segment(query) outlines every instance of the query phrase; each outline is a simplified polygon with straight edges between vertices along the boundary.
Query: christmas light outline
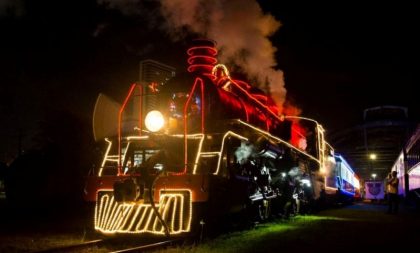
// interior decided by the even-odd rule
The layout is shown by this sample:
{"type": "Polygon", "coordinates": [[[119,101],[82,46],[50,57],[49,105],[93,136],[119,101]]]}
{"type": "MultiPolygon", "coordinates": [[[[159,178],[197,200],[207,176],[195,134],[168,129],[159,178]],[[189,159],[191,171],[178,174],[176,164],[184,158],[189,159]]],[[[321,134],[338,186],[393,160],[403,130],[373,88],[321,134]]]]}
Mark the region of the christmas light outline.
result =
{"type": "Polygon", "coordinates": [[[104,157],[104,159],[103,160],[99,171],[98,174],[99,177],[102,176],[102,172],[105,165],[106,161],[114,161],[109,159],[108,160],[108,155],[111,149],[112,144],[112,140],[111,142],[108,138],[105,138],[105,140],[108,144],[104,157]]]}
{"type": "MultiPolygon", "coordinates": [[[[114,196],[110,197],[113,191],[107,190],[103,190],[101,198],[96,202],[94,221],[95,229],[105,234],[125,233],[132,234],[149,233],[162,235],[165,234],[163,225],[159,227],[159,222],[156,215],[155,216],[150,204],[138,203],[119,203],[115,201],[114,196]],[[137,220],[137,224],[133,231],[133,226],[137,220]],[[138,217],[140,213],[141,217],[138,217]],[[148,216],[146,221],[146,216],[148,216]]],[[[164,190],[160,190],[160,197],[158,207],[159,213],[161,213],[163,218],[167,220],[171,217],[170,230],[170,234],[179,234],[185,232],[189,232],[191,228],[192,212],[192,191],[189,189],[168,189],[164,190]],[[185,197],[189,197],[189,204],[185,205],[185,197]],[[187,223],[184,225],[185,219],[188,219],[187,223]],[[179,224],[176,228],[176,220],[179,224]],[[178,221],[176,218],[178,215],[178,221]]],[[[98,199],[100,195],[98,192],[98,199]]]]}
{"type": "Polygon", "coordinates": [[[268,132],[258,128],[248,123],[241,120],[237,120],[239,123],[249,127],[279,142],[301,153],[311,159],[315,161],[319,164],[320,164],[320,161],[318,159],[311,155],[294,146],[288,142],[283,140],[278,137],[275,136],[268,132]]]}
{"type": "Polygon", "coordinates": [[[217,167],[216,171],[212,174],[217,175],[218,175],[220,168],[221,164],[222,156],[224,149],[225,141],[228,135],[231,135],[237,137],[239,139],[243,140],[248,141],[248,138],[245,137],[235,133],[231,131],[227,131],[229,132],[226,132],[222,139],[222,143],[220,153],[219,151],[219,155],[217,167]]]}
{"type": "Polygon", "coordinates": [[[212,174],[217,175],[218,173],[221,162],[221,155],[223,152],[225,140],[228,135],[231,135],[236,137],[239,139],[247,141],[249,139],[236,133],[232,131],[227,131],[224,135],[222,139],[222,141],[220,151],[201,152],[202,146],[204,140],[204,136],[200,143],[199,149],[197,154],[196,156],[196,160],[193,172],[193,175],[197,174],[197,170],[199,162],[200,157],[212,157],[207,155],[214,155],[219,157],[218,160],[218,164],[216,168],[216,171],[212,174]]]}
{"type": "MultiPolygon", "coordinates": [[[[121,151],[122,131],[121,126],[122,128],[122,115],[125,108],[137,85],[138,87],[139,85],[140,93],[140,113],[142,110],[142,99],[143,91],[142,86],[135,83],[133,83],[130,88],[129,92],[124,101],[119,111],[118,118],[118,158],[119,156],[118,165],[118,175],[121,175],[122,173],[121,169],[122,163],[121,151]]],[[[142,122],[141,113],[140,115],[139,121],[140,125],[140,131],[142,126],[141,122],[142,122]]]]}

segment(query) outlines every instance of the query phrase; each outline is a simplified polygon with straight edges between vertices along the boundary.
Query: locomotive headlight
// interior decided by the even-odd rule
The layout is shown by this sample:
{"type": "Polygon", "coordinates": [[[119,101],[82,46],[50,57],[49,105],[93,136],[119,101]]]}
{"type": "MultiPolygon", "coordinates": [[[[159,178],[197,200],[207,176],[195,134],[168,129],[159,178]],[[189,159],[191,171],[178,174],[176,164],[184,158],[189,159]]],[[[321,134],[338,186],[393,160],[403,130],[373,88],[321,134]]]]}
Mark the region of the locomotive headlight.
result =
{"type": "Polygon", "coordinates": [[[156,132],[160,130],[161,130],[164,125],[164,118],[161,112],[157,111],[158,110],[155,110],[148,112],[145,119],[145,124],[147,129],[152,132],[156,132]]]}

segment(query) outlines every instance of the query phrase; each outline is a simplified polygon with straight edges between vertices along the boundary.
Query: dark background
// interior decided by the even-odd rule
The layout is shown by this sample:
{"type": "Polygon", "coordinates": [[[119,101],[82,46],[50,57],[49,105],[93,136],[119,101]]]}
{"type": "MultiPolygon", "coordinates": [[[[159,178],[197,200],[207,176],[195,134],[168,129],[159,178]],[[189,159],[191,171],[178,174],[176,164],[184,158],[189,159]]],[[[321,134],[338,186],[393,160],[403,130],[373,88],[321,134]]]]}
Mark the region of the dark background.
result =
{"type": "MultiPolygon", "coordinates": [[[[68,139],[59,136],[65,133],[71,140],[82,129],[86,129],[79,142],[94,146],[91,130],[91,116],[95,100],[99,92],[104,92],[121,102],[130,84],[138,79],[139,61],[152,58],[180,69],[184,68],[186,41],[172,42],[157,24],[163,20],[156,11],[157,1],[141,1],[144,15],[128,16],[116,9],[110,9],[91,0],[71,0],[10,1],[2,0],[0,6],[0,32],[0,111],[1,115],[0,136],[0,161],[9,162],[21,151],[47,146],[51,143],[60,143],[63,147],[68,139]],[[52,133],[44,129],[56,129],[52,133]]],[[[325,5],[316,4],[293,6],[283,1],[261,0],[260,4],[265,12],[270,12],[283,25],[271,39],[277,50],[278,67],[284,71],[288,99],[302,109],[302,115],[320,120],[329,134],[351,127],[362,122],[363,109],[380,105],[408,106],[409,117],[415,122],[419,119],[419,108],[416,104],[417,95],[414,89],[419,80],[416,72],[419,42],[417,38],[418,18],[413,4],[385,3],[369,6],[364,3],[350,2],[341,4],[325,5]]]]}
{"type": "MultiPolygon", "coordinates": [[[[370,107],[384,105],[408,106],[409,114],[414,119],[418,119],[420,108],[416,105],[417,95],[414,89],[419,80],[415,69],[418,56],[418,41],[416,33],[418,25],[418,17],[414,12],[415,7],[402,3],[393,3],[363,4],[356,1],[339,4],[316,5],[293,7],[281,4],[273,10],[274,15],[283,22],[283,26],[276,35],[273,41],[279,48],[279,67],[284,70],[288,95],[296,101],[303,109],[303,114],[309,115],[321,121],[329,131],[337,131],[341,129],[350,127],[362,121],[363,109],[370,107]]],[[[275,1],[261,1],[271,3],[275,1]]]]}

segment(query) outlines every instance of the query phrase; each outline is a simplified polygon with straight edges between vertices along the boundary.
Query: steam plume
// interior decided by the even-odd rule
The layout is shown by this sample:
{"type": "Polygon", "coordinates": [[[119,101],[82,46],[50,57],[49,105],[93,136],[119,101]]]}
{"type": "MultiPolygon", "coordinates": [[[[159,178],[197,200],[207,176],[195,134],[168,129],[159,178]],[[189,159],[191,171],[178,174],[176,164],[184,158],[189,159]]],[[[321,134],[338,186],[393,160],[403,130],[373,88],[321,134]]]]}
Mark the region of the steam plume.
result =
{"type": "Polygon", "coordinates": [[[161,10],[164,17],[166,17],[168,29],[174,37],[182,36],[186,29],[190,31],[215,40],[217,41],[221,53],[219,57],[222,62],[233,62],[243,70],[248,75],[250,79],[255,79],[261,88],[265,82],[269,82],[270,92],[276,103],[281,106],[285,100],[286,92],[284,85],[283,72],[279,70],[273,69],[276,65],[275,56],[276,49],[272,44],[268,38],[275,33],[280,26],[280,22],[271,15],[263,13],[261,8],[255,0],[218,0],[214,1],[198,0],[185,1],[181,0],[161,0],[161,10]]]}
{"type": "MultiPolygon", "coordinates": [[[[205,0],[155,0],[160,2],[160,10],[166,21],[165,30],[175,39],[183,38],[187,33],[194,33],[217,41],[220,52],[219,58],[221,63],[233,63],[242,69],[251,80],[256,80],[258,86],[262,87],[268,82],[271,95],[279,107],[283,105],[286,95],[286,90],[284,86],[283,71],[274,69],[276,65],[275,56],[276,49],[268,38],[275,33],[280,26],[280,22],[275,19],[272,15],[264,14],[258,3],[254,0],[215,0],[211,1],[205,0]]],[[[111,8],[117,8],[126,14],[141,13],[141,10],[135,11],[135,6],[141,6],[141,0],[98,0],[99,3],[107,5],[111,8]]]]}
{"type": "Polygon", "coordinates": [[[251,156],[251,155],[255,153],[255,149],[253,145],[245,143],[246,142],[241,142],[241,146],[236,149],[235,154],[237,161],[241,164],[245,164],[251,156]]]}

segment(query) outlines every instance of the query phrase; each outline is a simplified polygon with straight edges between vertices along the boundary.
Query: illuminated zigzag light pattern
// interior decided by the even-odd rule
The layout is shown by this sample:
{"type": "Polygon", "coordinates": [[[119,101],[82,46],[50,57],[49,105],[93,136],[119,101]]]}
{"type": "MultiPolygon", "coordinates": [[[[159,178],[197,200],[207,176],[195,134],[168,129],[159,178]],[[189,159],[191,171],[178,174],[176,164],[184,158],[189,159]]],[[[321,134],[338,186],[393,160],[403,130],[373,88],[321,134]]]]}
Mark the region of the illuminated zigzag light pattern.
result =
{"type": "MultiPolygon", "coordinates": [[[[129,202],[119,203],[114,200],[113,191],[100,191],[98,194],[98,200],[96,203],[94,224],[96,230],[106,234],[122,233],[133,234],[148,233],[164,235],[166,231],[158,218],[155,214],[151,205],[142,203],[127,203],[129,202]]],[[[187,189],[168,190],[161,191],[159,203],[156,203],[156,207],[167,225],[169,229],[170,234],[178,234],[190,231],[192,211],[191,191],[187,189]]]]}

